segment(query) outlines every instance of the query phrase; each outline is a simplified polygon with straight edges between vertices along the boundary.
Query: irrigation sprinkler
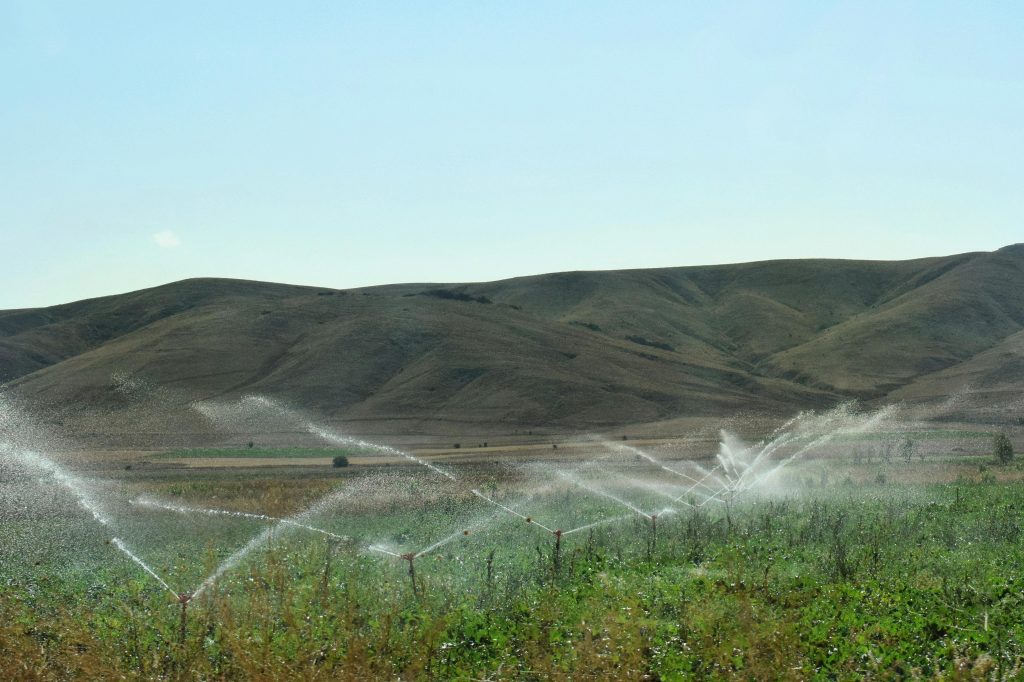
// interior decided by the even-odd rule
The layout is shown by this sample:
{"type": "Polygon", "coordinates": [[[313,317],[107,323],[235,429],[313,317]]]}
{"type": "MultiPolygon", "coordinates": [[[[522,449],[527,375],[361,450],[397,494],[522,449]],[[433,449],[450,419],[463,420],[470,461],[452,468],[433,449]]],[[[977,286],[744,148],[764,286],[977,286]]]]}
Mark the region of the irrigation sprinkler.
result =
{"type": "Polygon", "coordinates": [[[400,559],[407,561],[409,565],[409,569],[408,573],[411,581],[414,596],[418,597],[419,593],[416,581],[415,568],[415,560],[418,555],[413,552],[408,552],[400,555],[400,559]]]}
{"type": "Polygon", "coordinates": [[[187,619],[187,611],[188,605],[194,596],[188,592],[183,592],[177,595],[180,606],[179,644],[184,646],[186,637],[187,619]]]}
{"type": "Polygon", "coordinates": [[[555,537],[555,541],[553,557],[553,562],[554,572],[556,576],[560,573],[561,557],[560,558],[561,548],[561,540],[563,533],[561,529],[557,529],[552,533],[555,537]]]}

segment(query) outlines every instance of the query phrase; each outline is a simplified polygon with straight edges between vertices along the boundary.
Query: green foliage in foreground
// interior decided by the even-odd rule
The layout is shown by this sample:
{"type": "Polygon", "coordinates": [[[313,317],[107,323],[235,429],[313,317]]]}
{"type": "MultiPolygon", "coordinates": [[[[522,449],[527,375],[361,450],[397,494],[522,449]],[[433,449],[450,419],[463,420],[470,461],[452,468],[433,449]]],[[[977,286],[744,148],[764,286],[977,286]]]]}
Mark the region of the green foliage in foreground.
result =
{"type": "MultiPolygon", "coordinates": [[[[168,595],[141,576],[112,568],[71,582],[44,577],[8,580],[0,605],[0,677],[30,670],[41,678],[118,676],[181,679],[637,679],[746,678],[839,679],[1021,675],[1024,653],[1024,549],[1024,491],[1015,485],[965,484],[960,485],[840,487],[820,497],[752,502],[660,517],[656,546],[648,524],[638,517],[565,538],[557,571],[550,539],[521,525],[506,525],[450,545],[418,561],[416,597],[402,561],[364,552],[356,544],[335,546],[293,532],[240,567],[191,607],[185,642],[178,644],[178,610],[168,595]]],[[[430,519],[412,509],[366,519],[359,529],[368,537],[401,531],[404,542],[414,545],[437,535],[458,507],[430,519]]]]}
{"type": "Polygon", "coordinates": [[[332,458],[336,456],[351,456],[358,453],[358,451],[340,448],[275,448],[244,447],[240,448],[192,448],[175,450],[161,453],[156,457],[161,459],[206,458],[332,458]]]}

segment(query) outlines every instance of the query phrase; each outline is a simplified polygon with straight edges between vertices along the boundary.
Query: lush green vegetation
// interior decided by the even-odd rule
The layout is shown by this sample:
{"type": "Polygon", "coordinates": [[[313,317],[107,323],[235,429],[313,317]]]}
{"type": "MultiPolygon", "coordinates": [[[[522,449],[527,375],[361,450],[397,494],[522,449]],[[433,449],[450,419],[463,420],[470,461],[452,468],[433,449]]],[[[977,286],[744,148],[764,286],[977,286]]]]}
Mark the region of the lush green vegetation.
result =
{"type": "MultiPolygon", "coordinates": [[[[0,678],[24,679],[136,677],[182,679],[560,679],[812,678],[1016,676],[1024,659],[1024,550],[1024,489],[984,477],[947,484],[902,485],[847,482],[805,491],[803,495],[690,509],[659,517],[656,537],[649,521],[636,514],[563,538],[557,560],[553,536],[444,483],[393,472],[340,480],[337,505],[301,520],[350,538],[340,542],[293,527],[274,526],[274,535],[189,606],[185,640],[180,640],[179,609],[171,595],[113,549],[73,508],[58,512],[51,529],[77,537],[76,564],[58,571],[7,561],[0,605],[0,678]],[[406,560],[366,549],[378,543],[396,552],[417,551],[452,535],[455,539],[416,560],[415,595],[406,560]]],[[[138,512],[137,524],[153,523],[141,552],[172,585],[197,585],[217,564],[267,526],[253,521],[138,512]]],[[[504,481],[483,469],[476,475],[480,489],[554,527],[574,527],[596,518],[616,518],[622,510],[570,487],[552,487],[533,497],[503,494],[504,481]]],[[[257,510],[262,500],[247,487],[213,479],[206,484],[151,489],[180,503],[257,510]]],[[[282,514],[309,501],[276,488],[269,513],[282,514]]]]}

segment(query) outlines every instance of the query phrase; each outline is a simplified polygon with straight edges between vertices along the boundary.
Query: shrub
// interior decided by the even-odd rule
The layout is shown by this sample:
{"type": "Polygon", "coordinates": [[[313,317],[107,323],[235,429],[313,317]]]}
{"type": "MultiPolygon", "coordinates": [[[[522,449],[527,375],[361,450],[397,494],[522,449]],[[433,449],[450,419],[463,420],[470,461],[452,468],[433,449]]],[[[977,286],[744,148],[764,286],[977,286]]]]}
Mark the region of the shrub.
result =
{"type": "Polygon", "coordinates": [[[631,335],[626,337],[626,339],[634,343],[667,351],[675,351],[674,347],[668,343],[650,340],[641,336],[631,335]]]}
{"type": "Polygon", "coordinates": [[[491,304],[492,302],[487,296],[473,296],[461,291],[456,291],[449,289],[431,289],[420,293],[420,295],[428,296],[446,300],[450,300],[468,302],[475,302],[483,304],[491,304]]]}
{"type": "Polygon", "coordinates": [[[1006,464],[1013,460],[1014,453],[1012,445],[1008,437],[1005,433],[1000,433],[995,436],[994,441],[994,454],[997,461],[1003,464],[1006,464]]]}
{"type": "Polygon", "coordinates": [[[903,459],[908,463],[911,461],[914,449],[914,442],[910,437],[906,437],[900,444],[900,452],[903,459]]]}
{"type": "Polygon", "coordinates": [[[347,456],[342,455],[338,455],[332,458],[332,466],[336,468],[341,468],[346,467],[350,464],[347,456]]]}

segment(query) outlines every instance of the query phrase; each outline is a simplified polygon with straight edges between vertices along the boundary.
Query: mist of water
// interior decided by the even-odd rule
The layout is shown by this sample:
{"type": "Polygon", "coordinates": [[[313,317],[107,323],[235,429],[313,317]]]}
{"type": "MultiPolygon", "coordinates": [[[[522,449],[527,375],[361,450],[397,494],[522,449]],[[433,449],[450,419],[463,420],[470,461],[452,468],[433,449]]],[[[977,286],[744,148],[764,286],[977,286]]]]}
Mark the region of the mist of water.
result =
{"type": "MultiPolygon", "coordinates": [[[[453,474],[435,465],[398,448],[372,442],[356,437],[343,434],[316,423],[299,412],[272,399],[261,395],[250,395],[242,398],[237,405],[246,413],[271,412],[297,425],[306,431],[330,443],[385,455],[404,458],[452,481],[458,480],[453,474]]],[[[233,410],[225,410],[222,405],[207,403],[192,403],[195,409],[215,423],[223,422],[225,413],[233,410]]]]}
{"type": "MultiPolygon", "coordinates": [[[[82,509],[88,513],[90,517],[105,528],[116,532],[112,520],[102,504],[91,490],[92,486],[87,480],[75,475],[53,460],[37,452],[10,447],[0,443],[0,454],[26,467],[39,470],[49,475],[52,480],[71,494],[82,509]]],[[[109,542],[176,597],[175,592],[162,577],[157,574],[153,568],[128,547],[122,539],[114,536],[109,542]]]]}
{"type": "Polygon", "coordinates": [[[343,541],[351,540],[349,538],[315,526],[300,522],[290,518],[278,517],[269,515],[211,508],[204,508],[166,503],[144,495],[131,501],[134,505],[175,512],[181,514],[200,514],[210,516],[220,516],[271,522],[277,522],[283,525],[288,525],[312,532],[321,534],[336,540],[343,541]]]}

